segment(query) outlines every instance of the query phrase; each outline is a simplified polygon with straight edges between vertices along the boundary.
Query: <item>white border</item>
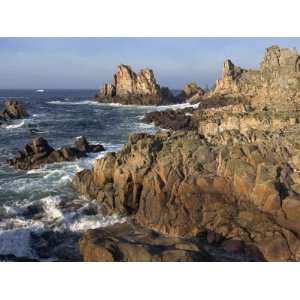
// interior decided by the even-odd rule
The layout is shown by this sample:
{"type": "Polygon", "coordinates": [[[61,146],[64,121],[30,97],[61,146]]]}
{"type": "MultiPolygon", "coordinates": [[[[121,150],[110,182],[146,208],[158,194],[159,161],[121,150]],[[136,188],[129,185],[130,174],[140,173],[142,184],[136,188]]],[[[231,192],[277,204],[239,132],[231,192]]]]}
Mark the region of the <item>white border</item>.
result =
{"type": "Polygon", "coordinates": [[[1,0],[0,15],[0,36],[124,36],[157,36],[162,37],[199,36],[210,37],[247,36],[258,37],[299,36],[299,1],[295,0],[264,0],[163,0],[49,0],[1,0]]]}
{"type": "MultiPolygon", "coordinates": [[[[226,37],[227,36],[257,37],[299,36],[299,1],[259,0],[209,0],[205,1],[197,0],[88,0],[82,1],[72,0],[12,0],[6,1],[0,0],[0,36],[131,36],[144,37],[155,36],[159,37],[198,36],[226,37]]],[[[60,264],[56,263],[44,264],[2,263],[0,269],[1,299],[8,299],[125,299],[153,300],[160,299],[205,299],[244,299],[293,299],[298,296],[299,264],[283,263],[279,264],[229,263],[137,264],[90,264],[76,263],[60,264]]]]}

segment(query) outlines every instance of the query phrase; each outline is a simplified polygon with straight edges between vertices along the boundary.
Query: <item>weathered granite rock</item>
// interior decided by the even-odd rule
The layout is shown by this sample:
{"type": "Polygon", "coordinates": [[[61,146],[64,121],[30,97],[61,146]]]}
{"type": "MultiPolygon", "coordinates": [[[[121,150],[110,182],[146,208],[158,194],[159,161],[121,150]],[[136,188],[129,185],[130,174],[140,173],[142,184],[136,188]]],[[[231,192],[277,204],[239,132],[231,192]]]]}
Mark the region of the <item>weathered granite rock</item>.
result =
{"type": "Polygon", "coordinates": [[[56,150],[52,148],[44,138],[40,137],[36,137],[32,139],[32,143],[26,144],[23,151],[18,151],[16,154],[14,159],[9,159],[8,164],[13,166],[18,169],[27,170],[39,168],[43,165],[58,162],[69,161],[73,161],[82,157],[86,156],[86,154],[92,152],[94,153],[104,151],[104,147],[100,144],[96,145],[92,145],[88,143],[85,137],[81,136],[75,140],[74,147],[70,147],[66,146],[60,149],[56,150]]]}
{"type": "Polygon", "coordinates": [[[178,96],[178,98],[183,100],[184,101],[193,103],[198,102],[202,99],[205,93],[205,91],[194,82],[187,84],[182,91],[178,96]]]}
{"type": "Polygon", "coordinates": [[[234,255],[244,253],[269,261],[300,261],[300,142],[299,56],[294,50],[271,47],[267,51],[260,69],[256,71],[242,69],[233,65],[231,61],[224,62],[223,79],[217,82],[216,88],[202,98],[197,109],[192,110],[186,115],[185,111],[151,113],[145,117],[147,121],[169,129],[185,129],[177,132],[159,132],[154,135],[138,134],[130,136],[128,144],[118,153],[112,153],[96,161],[92,170],[85,170],[77,174],[74,180],[74,186],[83,194],[100,202],[106,215],[115,213],[131,216],[136,223],[170,238],[195,239],[199,236],[207,234],[207,243],[221,247],[227,253],[234,255]]]}
{"type": "Polygon", "coordinates": [[[280,48],[279,46],[273,46],[267,49],[259,70],[246,70],[236,66],[229,60],[226,60],[223,67],[223,72],[222,79],[216,81],[216,87],[208,96],[216,95],[245,97],[252,100],[253,105],[260,107],[271,104],[281,107],[287,104],[300,103],[300,55],[293,49],[280,48]]]}
{"type": "MultiPolygon", "coordinates": [[[[148,227],[170,237],[193,238],[206,231],[212,231],[228,240],[242,241],[239,245],[244,244],[248,247],[252,246],[258,249],[266,260],[299,260],[300,242],[297,236],[300,231],[296,210],[294,215],[290,212],[286,214],[290,206],[284,203],[292,195],[298,199],[297,193],[293,190],[294,182],[293,178],[294,168],[288,164],[290,158],[298,147],[297,131],[293,137],[290,133],[281,138],[286,139],[285,147],[279,146],[282,141],[278,140],[278,136],[265,141],[265,145],[260,143],[212,145],[206,139],[193,132],[158,133],[154,136],[144,134],[132,135],[129,142],[120,152],[111,154],[95,162],[93,169],[79,172],[74,180],[75,187],[84,194],[99,201],[102,205],[105,214],[118,213],[124,215],[132,215],[138,224],[148,227]]],[[[233,252],[238,251],[239,247],[230,244],[223,248],[233,252]]]]}
{"type": "Polygon", "coordinates": [[[6,100],[4,103],[4,109],[2,113],[0,113],[0,125],[8,122],[15,119],[19,119],[28,117],[29,115],[26,111],[22,103],[12,100],[6,100]]]}
{"type": "Polygon", "coordinates": [[[150,69],[142,69],[138,75],[132,70],[130,66],[124,65],[119,65],[113,80],[113,84],[105,84],[98,92],[95,99],[100,102],[109,103],[113,102],[114,103],[142,105],[157,105],[173,103],[177,101],[168,88],[161,88],[156,81],[153,71],[150,69]]]}
{"type": "Polygon", "coordinates": [[[90,230],[84,234],[80,242],[80,248],[84,261],[97,261],[110,262],[121,261],[134,262],[132,261],[149,262],[153,261],[155,262],[172,261],[176,262],[185,261],[211,261],[212,259],[209,254],[194,243],[178,239],[172,239],[164,237],[152,231],[142,227],[128,223],[123,224],[116,224],[107,228],[101,228],[94,230],[90,230]]]}

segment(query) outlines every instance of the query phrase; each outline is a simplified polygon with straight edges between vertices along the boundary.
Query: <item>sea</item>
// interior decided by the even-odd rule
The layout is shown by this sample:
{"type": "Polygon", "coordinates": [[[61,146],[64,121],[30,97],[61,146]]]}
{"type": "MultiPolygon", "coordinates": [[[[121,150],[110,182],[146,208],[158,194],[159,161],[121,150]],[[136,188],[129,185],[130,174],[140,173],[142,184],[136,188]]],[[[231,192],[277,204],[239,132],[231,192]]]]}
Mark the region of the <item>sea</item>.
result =
{"type": "Polygon", "coordinates": [[[126,218],[115,215],[109,217],[101,215],[101,209],[96,201],[86,199],[77,193],[72,186],[72,178],[76,173],[85,168],[91,168],[95,159],[99,159],[108,152],[120,150],[127,141],[129,133],[142,132],[154,133],[157,129],[153,124],[146,124],[142,122],[143,115],[147,112],[172,108],[177,109],[186,105],[154,106],[126,106],[115,104],[101,104],[93,101],[96,90],[46,90],[42,93],[35,90],[0,90],[0,110],[3,111],[3,103],[8,97],[22,102],[30,115],[28,118],[15,121],[7,125],[0,127],[0,255],[13,255],[17,257],[27,257],[39,260],[56,260],[55,255],[42,257],[33,245],[33,237],[50,231],[60,233],[68,232],[80,234],[89,229],[104,227],[117,222],[125,222],[126,218]],[[21,171],[7,165],[6,160],[14,157],[15,153],[31,141],[31,133],[32,129],[45,138],[52,147],[57,148],[67,145],[72,145],[76,137],[84,135],[92,143],[100,143],[105,147],[106,151],[99,154],[91,154],[77,161],[50,164],[38,169],[27,171],[21,171]]]}

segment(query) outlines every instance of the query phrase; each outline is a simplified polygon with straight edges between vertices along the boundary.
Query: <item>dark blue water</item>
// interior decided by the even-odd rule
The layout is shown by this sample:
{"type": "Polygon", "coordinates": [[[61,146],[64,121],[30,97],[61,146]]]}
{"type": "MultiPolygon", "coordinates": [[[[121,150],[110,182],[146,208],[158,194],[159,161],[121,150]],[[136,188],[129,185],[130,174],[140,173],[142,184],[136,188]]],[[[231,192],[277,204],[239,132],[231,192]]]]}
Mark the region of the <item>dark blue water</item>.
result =
{"type": "Polygon", "coordinates": [[[36,256],[30,245],[30,232],[38,232],[49,229],[61,231],[65,230],[80,231],[105,225],[122,220],[116,216],[104,218],[101,213],[91,216],[83,213],[86,206],[92,203],[82,198],[72,188],[71,181],[74,174],[84,168],[90,168],[94,160],[104,154],[90,156],[75,162],[70,162],[48,165],[40,169],[31,171],[19,171],[7,166],[6,160],[14,155],[18,149],[23,149],[24,145],[31,140],[29,129],[34,129],[54,147],[59,147],[72,144],[76,136],[85,135],[91,142],[103,144],[108,151],[118,150],[126,142],[130,133],[135,132],[153,132],[155,127],[141,123],[141,118],[145,112],[158,109],[154,107],[145,107],[104,105],[91,101],[96,91],[92,90],[47,90],[43,93],[38,93],[32,90],[0,90],[0,109],[3,110],[3,101],[7,98],[12,98],[23,102],[30,115],[27,119],[19,120],[0,129],[0,254],[14,254],[18,256],[36,256]],[[39,213],[33,214],[27,213],[33,205],[40,207],[39,213]]]}

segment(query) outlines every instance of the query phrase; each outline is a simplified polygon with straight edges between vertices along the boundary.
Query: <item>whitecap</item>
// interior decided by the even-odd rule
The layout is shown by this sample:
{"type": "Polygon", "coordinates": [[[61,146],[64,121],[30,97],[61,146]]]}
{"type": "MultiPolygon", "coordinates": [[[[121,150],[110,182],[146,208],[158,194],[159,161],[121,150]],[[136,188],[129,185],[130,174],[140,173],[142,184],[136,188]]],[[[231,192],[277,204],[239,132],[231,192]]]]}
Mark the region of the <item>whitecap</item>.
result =
{"type": "Polygon", "coordinates": [[[25,122],[23,121],[21,121],[21,122],[8,125],[5,126],[6,129],[13,129],[18,128],[24,126],[25,122]]]}
{"type": "Polygon", "coordinates": [[[86,105],[88,104],[93,105],[97,105],[97,102],[88,100],[84,100],[86,101],[51,101],[47,102],[48,104],[61,105],[86,105]]]}

